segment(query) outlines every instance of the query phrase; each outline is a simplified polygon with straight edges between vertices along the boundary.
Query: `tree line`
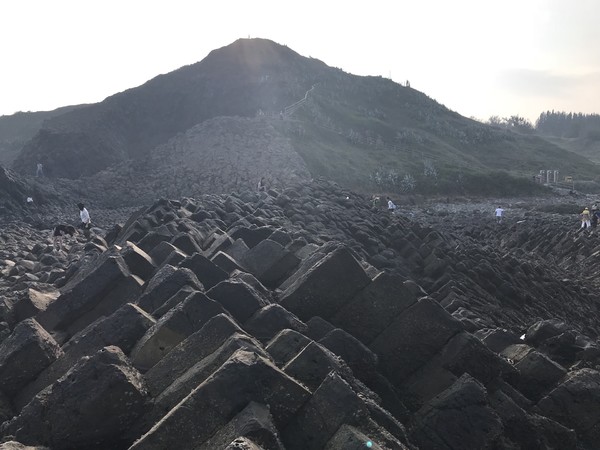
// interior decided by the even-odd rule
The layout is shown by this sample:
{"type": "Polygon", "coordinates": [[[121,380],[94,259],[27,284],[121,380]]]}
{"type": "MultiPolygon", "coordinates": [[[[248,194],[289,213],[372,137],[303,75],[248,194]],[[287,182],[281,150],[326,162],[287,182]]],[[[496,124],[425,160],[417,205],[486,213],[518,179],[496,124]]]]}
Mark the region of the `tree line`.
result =
{"type": "Polygon", "coordinates": [[[568,138],[580,138],[594,140],[600,140],[600,115],[596,114],[557,112],[553,110],[541,113],[534,126],[529,120],[518,115],[502,118],[498,116],[491,116],[486,123],[495,127],[511,129],[524,133],[536,133],[548,136],[568,138]]]}

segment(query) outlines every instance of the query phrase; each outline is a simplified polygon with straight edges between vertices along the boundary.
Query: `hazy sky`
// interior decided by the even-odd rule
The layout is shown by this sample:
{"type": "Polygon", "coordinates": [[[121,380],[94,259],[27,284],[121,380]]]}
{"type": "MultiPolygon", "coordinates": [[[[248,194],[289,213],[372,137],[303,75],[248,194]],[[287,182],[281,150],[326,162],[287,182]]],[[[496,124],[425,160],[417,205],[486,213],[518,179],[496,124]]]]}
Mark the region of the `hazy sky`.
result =
{"type": "Polygon", "coordinates": [[[600,114],[600,0],[394,0],[344,1],[330,0],[291,2],[277,0],[0,0],[0,115],[23,111],[49,110],[72,104],[99,102],[110,95],[141,84],[155,76],[201,60],[212,50],[228,45],[239,38],[253,37],[266,38],[289,47],[302,55],[317,58],[330,65],[358,75],[381,75],[403,83],[408,79],[412,87],[465,116],[486,120],[493,115],[503,117],[518,114],[534,121],[542,111],[553,110],[600,114]]]}

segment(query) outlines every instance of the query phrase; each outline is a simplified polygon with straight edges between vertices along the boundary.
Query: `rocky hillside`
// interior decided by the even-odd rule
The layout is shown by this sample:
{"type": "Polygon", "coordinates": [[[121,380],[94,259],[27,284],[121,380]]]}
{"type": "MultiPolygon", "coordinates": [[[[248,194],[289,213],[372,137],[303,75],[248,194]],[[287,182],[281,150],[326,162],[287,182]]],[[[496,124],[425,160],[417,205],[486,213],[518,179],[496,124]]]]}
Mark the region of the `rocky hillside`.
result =
{"type": "Polygon", "coordinates": [[[537,203],[508,206],[505,224],[490,224],[491,210],[434,205],[429,209],[405,205],[400,215],[390,215],[360,195],[318,179],[263,193],[247,192],[158,201],[113,227],[106,221],[89,240],[80,235],[69,239],[65,251],[54,251],[46,231],[14,223],[1,235],[2,340],[0,344],[0,429],[5,442],[50,448],[211,449],[473,449],[596,448],[600,407],[597,285],[591,263],[599,249],[593,233],[577,232],[571,215],[549,212],[537,203]]]}
{"type": "MultiPolygon", "coordinates": [[[[44,121],[56,116],[61,115],[79,107],[77,106],[66,106],[52,111],[32,112],[20,112],[10,115],[0,116],[0,165],[7,167],[11,167],[13,162],[25,144],[42,128],[44,121]]],[[[29,173],[34,174],[36,166],[34,165],[29,168],[29,173]]]]}
{"type": "Polygon", "coordinates": [[[73,181],[74,188],[90,201],[109,207],[124,205],[131,206],[152,203],[156,197],[177,198],[184,192],[191,196],[197,196],[207,193],[219,193],[245,190],[256,191],[259,180],[264,177],[268,187],[279,187],[303,180],[310,180],[311,175],[303,159],[297,154],[288,138],[264,118],[220,117],[203,122],[153,150],[146,160],[129,162],[82,179],[73,181]]]}
{"type": "MultiPolygon", "coordinates": [[[[312,177],[324,176],[359,191],[480,193],[483,188],[508,194],[510,189],[533,192],[535,185],[489,175],[493,172],[504,171],[527,181],[541,169],[551,168],[580,179],[594,179],[596,166],[584,157],[566,151],[537,137],[494,128],[463,117],[416,90],[379,77],[359,77],[328,66],[320,61],[302,56],[288,48],[265,39],[241,39],[228,46],[213,51],[202,61],[155,78],[140,86],[112,96],[100,103],[86,106],[47,120],[37,134],[23,147],[13,166],[20,173],[29,173],[38,161],[44,161],[48,176],[76,179],[92,176],[102,171],[119,171],[124,164],[142,168],[149,158],[169,158],[173,146],[182,146],[174,152],[208,153],[203,170],[215,172],[218,179],[231,179],[231,170],[221,171],[220,162],[209,156],[222,151],[193,139],[200,127],[209,142],[218,141],[223,133],[217,128],[215,137],[206,135],[215,128],[204,124],[216,118],[257,118],[257,129],[245,132],[250,135],[263,133],[263,120],[277,130],[277,139],[266,141],[266,146],[275,146],[283,138],[287,139],[286,150],[293,149],[303,160],[312,177]]],[[[265,167],[256,164],[237,167],[234,178],[246,178],[248,173],[265,173],[265,167]]],[[[225,151],[241,154],[248,152],[244,139],[232,136],[225,151]]],[[[176,184],[194,185],[197,180],[193,177],[177,178],[176,184]]],[[[210,192],[225,193],[229,185],[210,185],[210,192]]],[[[274,167],[278,160],[269,165],[278,173],[296,168],[274,167]]],[[[189,191],[180,190],[176,196],[188,195],[189,191]]],[[[174,170],[179,174],[188,168],[181,167],[174,170]]]]}

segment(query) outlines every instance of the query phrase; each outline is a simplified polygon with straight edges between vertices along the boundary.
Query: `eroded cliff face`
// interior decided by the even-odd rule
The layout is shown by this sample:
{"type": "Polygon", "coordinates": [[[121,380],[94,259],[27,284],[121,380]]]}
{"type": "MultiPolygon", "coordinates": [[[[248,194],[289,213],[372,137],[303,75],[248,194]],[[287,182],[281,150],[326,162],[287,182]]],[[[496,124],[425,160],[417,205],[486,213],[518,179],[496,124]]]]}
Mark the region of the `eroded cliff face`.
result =
{"type": "Polygon", "coordinates": [[[600,418],[598,316],[594,281],[582,290],[581,258],[565,259],[566,250],[593,256],[593,234],[575,233],[568,217],[548,216],[555,233],[540,233],[536,242],[523,243],[530,208],[511,208],[504,224],[497,225],[484,215],[460,213],[439,222],[410,219],[418,208],[401,204],[398,216],[373,206],[366,198],[321,179],[282,189],[158,200],[113,226],[107,213],[89,239],[82,235],[66,239],[65,251],[54,251],[48,233],[14,223],[2,233],[0,378],[2,434],[28,445],[47,445],[53,448],[207,448],[324,449],[370,448],[423,449],[538,448],[593,448],[597,436],[593,425],[600,418]]]}

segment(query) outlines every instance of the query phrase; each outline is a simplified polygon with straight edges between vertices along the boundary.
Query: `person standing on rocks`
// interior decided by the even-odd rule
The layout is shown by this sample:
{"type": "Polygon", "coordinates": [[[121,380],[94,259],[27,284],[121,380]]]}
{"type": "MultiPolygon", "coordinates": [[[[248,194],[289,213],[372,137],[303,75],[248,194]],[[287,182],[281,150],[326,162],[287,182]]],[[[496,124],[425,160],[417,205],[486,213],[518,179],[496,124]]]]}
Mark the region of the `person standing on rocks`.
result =
{"type": "Polygon", "coordinates": [[[88,211],[83,203],[78,203],[78,207],[80,211],[80,216],[81,222],[78,228],[82,228],[86,237],[89,237],[89,230],[91,227],[91,221],[90,216],[88,211]]]}
{"type": "Polygon", "coordinates": [[[387,199],[388,205],[388,211],[392,213],[393,215],[395,212],[397,207],[396,206],[390,198],[388,195],[387,199]]]}
{"type": "Polygon", "coordinates": [[[591,228],[590,218],[591,220],[591,218],[589,209],[586,206],[580,215],[581,219],[581,228],[583,229],[587,229],[591,228]]]}
{"type": "Polygon", "coordinates": [[[58,250],[58,251],[62,250],[63,244],[63,235],[69,234],[72,238],[77,232],[74,226],[70,225],[58,224],[60,225],[55,226],[53,230],[53,238],[54,250],[58,250]]]}
{"type": "Polygon", "coordinates": [[[36,167],[36,177],[42,177],[44,176],[43,169],[43,164],[38,162],[36,167]]]}
{"type": "Polygon", "coordinates": [[[501,223],[504,211],[504,209],[499,206],[498,206],[495,211],[496,224],[497,223],[501,223]]]}

